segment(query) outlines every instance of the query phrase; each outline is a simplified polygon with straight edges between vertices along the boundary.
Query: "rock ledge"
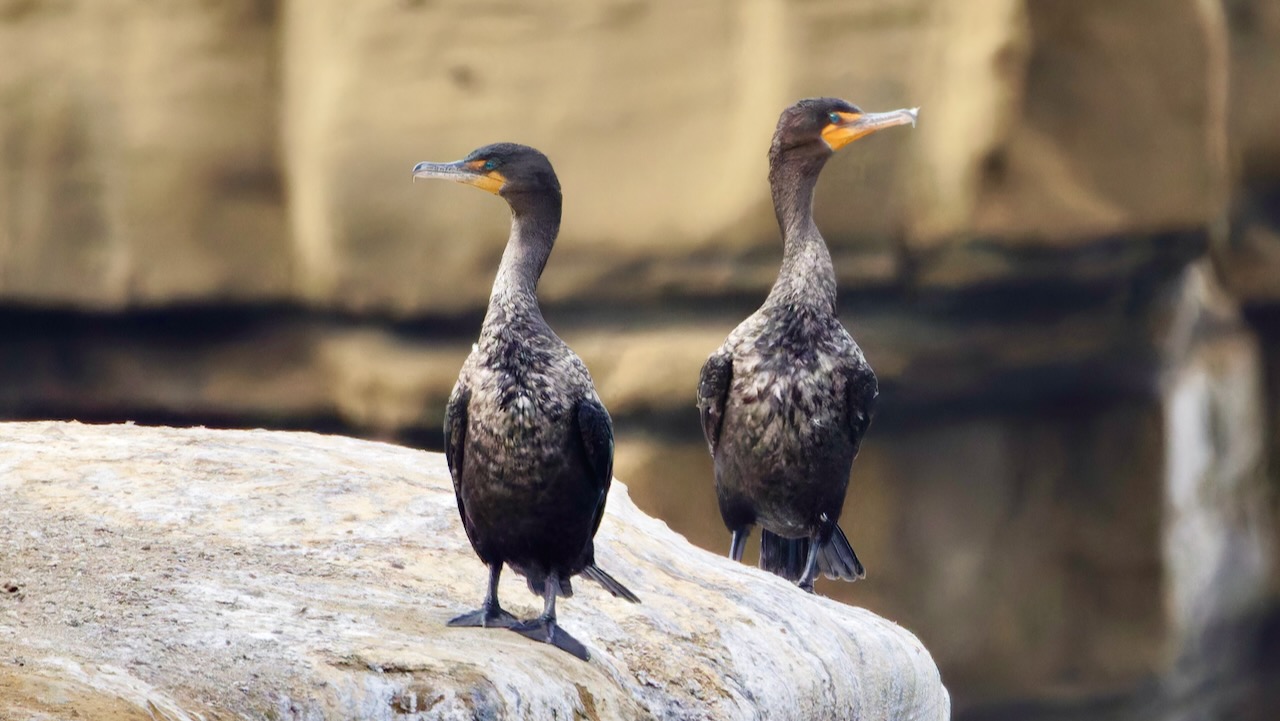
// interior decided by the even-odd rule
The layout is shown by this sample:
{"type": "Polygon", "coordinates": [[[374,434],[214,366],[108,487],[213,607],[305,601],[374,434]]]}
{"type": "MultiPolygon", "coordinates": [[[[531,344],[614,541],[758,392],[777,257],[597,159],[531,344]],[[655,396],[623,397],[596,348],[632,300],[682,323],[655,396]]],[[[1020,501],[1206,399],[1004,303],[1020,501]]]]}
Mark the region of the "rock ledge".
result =
{"type": "MultiPolygon", "coordinates": [[[[911,633],[866,611],[805,594],[766,574],[699,550],[636,507],[617,483],[598,540],[598,561],[640,595],[645,603],[633,607],[585,581],[561,607],[561,620],[594,654],[590,664],[504,631],[447,629],[444,619],[479,602],[484,572],[466,544],[442,456],[394,446],[314,434],[44,423],[0,424],[0,677],[0,718],[7,719],[430,719],[779,719],[942,720],[950,718],[949,698],[930,655],[911,633]]],[[[507,607],[519,615],[534,615],[540,605],[510,573],[501,588],[507,607]]]]}

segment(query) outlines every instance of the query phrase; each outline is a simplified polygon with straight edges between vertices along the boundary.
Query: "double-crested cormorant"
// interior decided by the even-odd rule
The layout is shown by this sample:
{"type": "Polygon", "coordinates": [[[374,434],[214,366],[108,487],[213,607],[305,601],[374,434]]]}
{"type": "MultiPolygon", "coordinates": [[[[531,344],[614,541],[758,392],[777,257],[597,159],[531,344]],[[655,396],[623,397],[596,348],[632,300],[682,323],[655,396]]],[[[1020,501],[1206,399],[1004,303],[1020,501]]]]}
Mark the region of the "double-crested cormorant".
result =
{"type": "Polygon", "coordinates": [[[832,153],[849,143],[884,128],[915,122],[917,109],[868,114],[838,98],[800,100],[781,114],[769,153],[771,187],[776,216],[784,238],[784,258],[779,275],[762,307],[738,326],[704,364],[697,399],[703,427],[714,462],[717,495],[722,518],[732,534],[730,557],[739,561],[752,524],[762,525],[761,567],[796,582],[811,593],[818,572],[849,582],[865,576],[865,571],[838,524],[854,458],[872,417],[878,390],[876,377],[856,343],[836,318],[836,280],[830,254],[811,216],[817,176],[832,153]]]}
{"type": "Polygon", "coordinates": [[[454,163],[418,163],[413,178],[442,178],[476,186],[505,198],[512,212],[511,233],[497,273],[479,340],[464,364],[447,404],[444,437],[446,454],[465,531],[477,555],[489,568],[488,591],[481,609],[450,620],[450,626],[503,627],[556,646],[586,661],[588,650],[556,624],[555,597],[572,595],[571,577],[580,573],[598,582],[612,594],[637,603],[639,598],[595,564],[593,538],[601,521],[612,476],[613,440],[611,421],[580,358],[546,325],[534,292],[560,227],[562,199],[559,181],[548,159],[536,149],[507,142],[481,147],[454,163]],[[545,598],[544,612],[536,619],[520,622],[500,607],[496,590],[503,563],[526,577],[530,591],[545,598]]]}

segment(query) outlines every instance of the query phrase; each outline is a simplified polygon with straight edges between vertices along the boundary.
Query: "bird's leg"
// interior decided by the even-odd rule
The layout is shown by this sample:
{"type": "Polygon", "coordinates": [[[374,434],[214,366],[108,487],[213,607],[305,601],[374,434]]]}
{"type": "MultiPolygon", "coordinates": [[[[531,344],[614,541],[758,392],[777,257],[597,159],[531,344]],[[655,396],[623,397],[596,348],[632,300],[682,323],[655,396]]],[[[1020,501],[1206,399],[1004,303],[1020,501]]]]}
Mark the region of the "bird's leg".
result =
{"type": "Polygon", "coordinates": [[[590,660],[589,653],[583,645],[557,625],[555,609],[556,599],[559,589],[559,575],[551,572],[544,581],[544,610],[541,616],[531,620],[519,622],[509,628],[526,637],[555,646],[584,661],[590,660]]]}
{"type": "Polygon", "coordinates": [[[745,548],[745,544],[749,535],[750,527],[748,526],[741,529],[733,530],[732,533],[731,547],[729,553],[729,557],[736,562],[740,562],[745,548]]]}
{"type": "Polygon", "coordinates": [[[489,576],[487,593],[482,607],[475,611],[453,618],[448,622],[448,626],[461,627],[509,628],[517,623],[517,619],[500,607],[497,594],[499,580],[503,564],[500,562],[489,565],[489,576]]]}
{"type": "Polygon", "coordinates": [[[801,589],[809,593],[814,593],[814,585],[818,572],[818,558],[821,547],[819,539],[815,537],[810,540],[808,555],[805,564],[803,573],[798,584],[801,589]]]}

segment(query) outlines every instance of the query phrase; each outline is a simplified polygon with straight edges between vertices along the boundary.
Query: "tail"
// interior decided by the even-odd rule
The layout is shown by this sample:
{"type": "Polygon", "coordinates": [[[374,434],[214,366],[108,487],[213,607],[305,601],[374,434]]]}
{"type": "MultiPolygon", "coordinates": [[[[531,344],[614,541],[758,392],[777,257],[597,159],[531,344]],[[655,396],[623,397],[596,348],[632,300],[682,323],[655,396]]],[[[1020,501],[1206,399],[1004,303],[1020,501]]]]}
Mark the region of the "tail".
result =
{"type": "Polygon", "coordinates": [[[598,566],[591,564],[582,571],[582,575],[598,583],[614,596],[619,597],[633,603],[640,603],[640,599],[622,584],[598,566]]]}
{"type": "MultiPolygon", "coordinates": [[[[799,582],[803,576],[811,542],[809,538],[789,539],[762,529],[760,564],[761,568],[793,582],[799,582]]],[[[835,580],[855,581],[865,577],[865,569],[840,528],[835,526],[830,540],[819,549],[818,560],[819,571],[828,578],[835,580]]]]}
{"type": "MultiPolygon", "coordinates": [[[[529,590],[532,594],[541,598],[544,596],[545,590],[544,586],[547,576],[530,574],[526,576],[526,582],[529,590]]],[[[558,578],[558,583],[557,596],[565,598],[573,598],[573,592],[571,579],[568,575],[558,578]]]]}
{"type": "Polygon", "coordinates": [[[787,539],[762,528],[761,539],[760,568],[784,578],[794,583],[800,581],[805,569],[810,543],[808,538],[787,539]]]}
{"type": "Polygon", "coordinates": [[[835,524],[831,539],[819,551],[819,567],[821,571],[827,578],[835,580],[855,581],[866,577],[865,568],[856,555],[843,531],[835,524]]]}

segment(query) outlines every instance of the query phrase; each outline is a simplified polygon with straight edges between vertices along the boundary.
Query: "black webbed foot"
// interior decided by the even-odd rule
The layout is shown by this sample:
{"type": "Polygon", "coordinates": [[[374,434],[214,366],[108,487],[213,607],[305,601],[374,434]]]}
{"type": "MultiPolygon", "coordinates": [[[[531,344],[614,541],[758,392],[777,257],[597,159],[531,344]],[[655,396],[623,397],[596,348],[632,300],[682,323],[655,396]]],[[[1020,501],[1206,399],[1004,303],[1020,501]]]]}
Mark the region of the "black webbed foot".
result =
{"type": "Polygon", "coordinates": [[[511,614],[499,607],[489,608],[482,608],[456,617],[450,620],[447,625],[453,627],[511,628],[518,623],[518,619],[511,614]]]}
{"type": "Polygon", "coordinates": [[[446,625],[455,627],[509,628],[519,622],[516,618],[501,607],[498,600],[497,591],[503,563],[494,563],[489,566],[489,574],[487,591],[485,599],[481,608],[474,611],[456,617],[450,620],[446,625]]]}
{"type": "Polygon", "coordinates": [[[586,648],[578,641],[558,626],[556,622],[555,601],[560,588],[559,576],[556,572],[547,575],[544,581],[544,611],[542,615],[532,620],[519,622],[509,628],[514,631],[530,639],[555,646],[584,661],[588,661],[590,656],[586,648]]]}
{"type": "Polygon", "coordinates": [[[589,661],[590,655],[586,648],[577,640],[557,625],[555,621],[540,617],[527,621],[519,622],[511,626],[511,630],[533,640],[553,645],[584,661],[589,661]]]}

